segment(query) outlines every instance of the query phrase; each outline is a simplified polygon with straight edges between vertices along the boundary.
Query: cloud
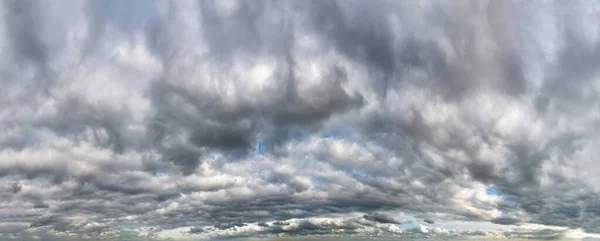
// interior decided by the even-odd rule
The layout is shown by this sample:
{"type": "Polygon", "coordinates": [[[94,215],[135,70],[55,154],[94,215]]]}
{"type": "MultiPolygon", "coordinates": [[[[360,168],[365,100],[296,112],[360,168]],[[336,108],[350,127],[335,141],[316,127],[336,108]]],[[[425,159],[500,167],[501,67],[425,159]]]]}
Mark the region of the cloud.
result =
{"type": "Polygon", "coordinates": [[[497,217],[490,220],[490,222],[497,224],[508,225],[512,225],[517,224],[520,222],[519,218],[518,218],[514,216],[499,216],[501,217],[497,217]]]}
{"type": "Polygon", "coordinates": [[[22,186],[17,182],[13,184],[12,187],[12,191],[13,193],[17,193],[22,190],[22,186]]]}
{"type": "Polygon", "coordinates": [[[49,205],[45,203],[41,202],[39,203],[35,203],[33,207],[33,208],[38,209],[50,208],[49,207],[49,205]]]}
{"type": "MultiPolygon", "coordinates": [[[[596,3],[580,0],[566,5],[558,1],[518,3],[513,1],[436,1],[424,3],[379,1],[367,4],[361,1],[252,2],[248,1],[133,1],[129,3],[69,1],[59,3],[38,1],[5,1],[0,6],[3,20],[0,29],[0,76],[3,93],[0,97],[0,138],[0,179],[5,184],[0,195],[0,231],[31,241],[33,235],[128,238],[185,235],[243,237],[255,235],[375,235],[489,235],[488,230],[456,231],[442,227],[446,221],[488,222],[492,226],[534,223],[599,233],[598,204],[600,166],[594,161],[600,139],[597,132],[598,52],[596,3]],[[408,214],[426,223],[412,228],[397,225],[408,214]]],[[[517,234],[524,237],[555,237],[541,232],[517,234]]]]}
{"type": "Polygon", "coordinates": [[[535,230],[531,231],[527,230],[517,230],[513,231],[505,232],[505,236],[513,238],[532,238],[544,240],[558,240],[566,238],[565,236],[567,232],[566,230],[546,229],[542,229],[540,230],[535,230]]]}
{"type": "Polygon", "coordinates": [[[200,227],[192,227],[194,228],[190,228],[189,233],[195,234],[199,233],[203,233],[207,231],[206,230],[200,227]]]}
{"type": "Polygon", "coordinates": [[[400,224],[400,221],[399,221],[392,217],[381,213],[375,213],[373,214],[365,215],[363,216],[365,219],[377,222],[384,223],[400,224]]]}

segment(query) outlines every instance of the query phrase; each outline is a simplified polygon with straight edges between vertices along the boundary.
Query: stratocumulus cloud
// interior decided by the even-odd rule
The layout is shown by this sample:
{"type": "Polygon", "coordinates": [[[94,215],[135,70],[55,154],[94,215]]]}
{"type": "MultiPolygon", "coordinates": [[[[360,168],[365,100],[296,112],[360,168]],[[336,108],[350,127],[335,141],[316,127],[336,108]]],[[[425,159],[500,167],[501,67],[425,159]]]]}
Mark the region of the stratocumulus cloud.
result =
{"type": "Polygon", "coordinates": [[[600,4],[595,1],[266,1],[63,0],[59,1],[7,0],[0,3],[0,191],[0,239],[34,240],[88,239],[233,238],[317,235],[439,237],[488,236],[526,238],[559,238],[600,233],[600,165],[594,158],[599,155],[600,137],[598,121],[600,80],[600,4]],[[451,227],[455,223],[477,223],[473,229],[451,227]]]}

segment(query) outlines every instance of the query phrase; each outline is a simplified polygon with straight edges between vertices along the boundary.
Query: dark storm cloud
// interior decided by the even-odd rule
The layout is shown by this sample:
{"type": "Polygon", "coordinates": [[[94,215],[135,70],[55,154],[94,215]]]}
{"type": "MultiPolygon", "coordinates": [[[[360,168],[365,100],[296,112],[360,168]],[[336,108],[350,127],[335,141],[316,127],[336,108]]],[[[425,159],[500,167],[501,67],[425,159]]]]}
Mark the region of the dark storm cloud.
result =
{"type": "MultiPolygon", "coordinates": [[[[231,237],[251,237],[253,233],[301,235],[368,232],[401,233],[395,214],[423,213],[424,223],[447,219],[481,221],[509,225],[530,222],[599,232],[596,175],[600,168],[592,159],[600,139],[596,130],[598,57],[597,15],[590,13],[594,3],[582,1],[566,5],[559,2],[437,1],[433,2],[351,1],[258,2],[246,1],[135,1],[119,7],[117,2],[73,2],[64,7],[56,3],[32,1],[3,1],[0,68],[5,91],[0,98],[0,128],[7,131],[0,134],[0,178],[7,184],[0,198],[8,215],[0,214],[0,230],[16,234],[26,229],[64,233],[134,236],[123,231],[151,227],[150,237],[168,229],[190,227],[188,235],[234,232],[231,237]],[[494,185],[499,195],[486,195],[485,188],[494,185]],[[334,218],[357,214],[348,220],[334,218]]],[[[405,235],[446,235],[450,231],[419,225],[405,235]]],[[[519,233],[520,237],[564,237],[552,233],[519,233]]]]}

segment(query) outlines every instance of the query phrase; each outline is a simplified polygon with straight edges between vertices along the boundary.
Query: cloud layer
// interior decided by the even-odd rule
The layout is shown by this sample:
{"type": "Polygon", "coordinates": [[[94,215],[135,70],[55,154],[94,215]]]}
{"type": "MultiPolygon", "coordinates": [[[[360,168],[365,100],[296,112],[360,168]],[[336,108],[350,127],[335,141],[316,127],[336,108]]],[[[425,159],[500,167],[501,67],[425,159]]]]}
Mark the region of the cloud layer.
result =
{"type": "Polygon", "coordinates": [[[28,240],[34,235],[74,235],[81,238],[128,238],[177,232],[176,236],[205,235],[212,237],[326,234],[450,235],[486,235],[486,231],[452,231],[437,224],[452,221],[472,221],[508,225],[503,237],[512,235],[553,237],[555,231],[514,231],[515,226],[530,223],[590,233],[600,233],[599,164],[595,161],[600,143],[599,107],[600,5],[593,1],[426,1],[145,1],[29,1],[7,0],[0,4],[1,21],[0,42],[0,181],[0,237],[28,240]],[[406,228],[399,217],[410,215],[420,218],[418,223],[406,228]],[[493,196],[485,190],[494,186],[493,196]]]}

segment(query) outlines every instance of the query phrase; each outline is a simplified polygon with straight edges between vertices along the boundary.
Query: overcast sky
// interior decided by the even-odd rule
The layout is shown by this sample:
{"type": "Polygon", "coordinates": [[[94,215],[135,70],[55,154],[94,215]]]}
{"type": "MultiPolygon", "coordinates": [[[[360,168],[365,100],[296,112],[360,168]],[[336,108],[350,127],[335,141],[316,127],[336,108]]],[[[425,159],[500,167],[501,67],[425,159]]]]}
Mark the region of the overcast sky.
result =
{"type": "Polygon", "coordinates": [[[286,1],[272,0],[220,1],[82,0],[0,0],[0,240],[26,241],[117,240],[309,240],[318,240],[479,239],[600,239],[600,1],[442,0],[411,1],[344,0],[286,1]]]}

